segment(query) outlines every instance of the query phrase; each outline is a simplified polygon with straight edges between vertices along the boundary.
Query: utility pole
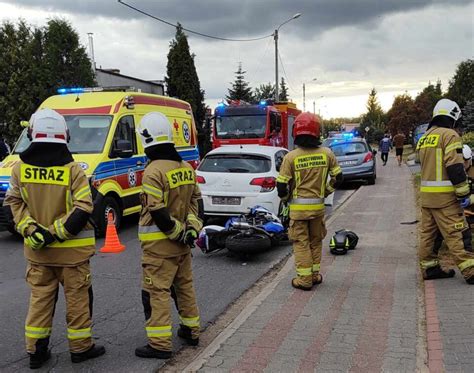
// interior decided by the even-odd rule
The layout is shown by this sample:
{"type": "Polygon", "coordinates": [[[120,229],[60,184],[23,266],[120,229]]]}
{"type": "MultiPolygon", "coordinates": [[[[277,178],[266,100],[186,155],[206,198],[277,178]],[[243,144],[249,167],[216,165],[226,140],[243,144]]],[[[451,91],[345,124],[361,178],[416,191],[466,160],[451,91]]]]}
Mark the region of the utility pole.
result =
{"type": "Polygon", "coordinates": [[[278,102],[279,100],[279,85],[278,66],[278,29],[276,29],[274,33],[275,47],[275,102],[278,102]]]}
{"type": "Polygon", "coordinates": [[[305,83],[303,83],[303,112],[307,111],[306,110],[305,103],[305,83]]]}

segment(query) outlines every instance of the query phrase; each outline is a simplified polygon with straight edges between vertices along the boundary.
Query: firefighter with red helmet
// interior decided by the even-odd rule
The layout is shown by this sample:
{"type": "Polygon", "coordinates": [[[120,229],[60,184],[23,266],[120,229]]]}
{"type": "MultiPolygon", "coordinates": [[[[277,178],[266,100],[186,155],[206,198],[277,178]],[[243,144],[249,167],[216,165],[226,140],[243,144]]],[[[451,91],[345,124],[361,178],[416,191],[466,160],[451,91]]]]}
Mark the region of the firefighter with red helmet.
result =
{"type": "Polygon", "coordinates": [[[93,298],[89,260],[95,252],[95,240],[94,229],[88,221],[93,209],[93,204],[89,182],[80,165],[74,161],[67,147],[69,135],[65,119],[55,111],[50,109],[41,109],[31,117],[27,135],[32,142],[20,156],[21,161],[13,167],[9,190],[6,195],[5,204],[12,214],[16,229],[24,238],[24,255],[28,262],[26,280],[31,290],[30,303],[25,325],[26,348],[30,358],[30,368],[35,369],[39,368],[52,356],[48,347],[52,329],[53,317],[58,296],[59,284],[63,286],[67,309],[67,332],[72,363],[78,363],[105,354],[105,348],[94,344],[92,338],[92,304],[93,298]]]}
{"type": "Polygon", "coordinates": [[[448,99],[440,99],[434,108],[432,120],[426,132],[419,140],[416,149],[419,153],[421,165],[420,197],[422,210],[421,221],[419,255],[421,269],[425,280],[454,277],[454,270],[445,270],[441,267],[438,256],[441,238],[443,238],[454,261],[468,284],[474,284],[474,254],[471,241],[472,235],[462,210],[471,206],[469,182],[464,168],[463,149],[461,139],[454,129],[457,121],[461,116],[461,111],[456,102],[448,99]]]}
{"type": "Polygon", "coordinates": [[[298,115],[294,123],[293,132],[294,144],[298,147],[287,154],[284,158],[277,181],[278,194],[281,199],[289,204],[289,215],[290,219],[289,236],[293,241],[293,249],[297,275],[292,281],[292,287],[304,290],[310,290],[313,285],[321,283],[320,265],[322,252],[322,241],[327,233],[324,219],[325,211],[324,198],[335,191],[336,187],[343,181],[342,172],[333,153],[329,148],[321,147],[320,138],[320,121],[316,115],[307,112],[298,115]]]}
{"type": "Polygon", "coordinates": [[[166,359],[172,356],[172,324],[170,304],[170,296],[174,298],[179,313],[180,325],[177,334],[189,345],[195,346],[199,343],[200,321],[193,282],[191,259],[191,248],[202,227],[202,222],[199,217],[202,211],[202,202],[194,171],[190,164],[184,161],[175,149],[170,122],[164,114],[157,112],[150,112],[143,117],[137,129],[138,133],[150,162],[146,167],[143,175],[141,199],[142,207],[139,223],[139,238],[143,250],[142,263],[143,271],[142,300],[146,322],[147,344],[141,347],[136,348],[135,353],[137,357],[166,359]]]}

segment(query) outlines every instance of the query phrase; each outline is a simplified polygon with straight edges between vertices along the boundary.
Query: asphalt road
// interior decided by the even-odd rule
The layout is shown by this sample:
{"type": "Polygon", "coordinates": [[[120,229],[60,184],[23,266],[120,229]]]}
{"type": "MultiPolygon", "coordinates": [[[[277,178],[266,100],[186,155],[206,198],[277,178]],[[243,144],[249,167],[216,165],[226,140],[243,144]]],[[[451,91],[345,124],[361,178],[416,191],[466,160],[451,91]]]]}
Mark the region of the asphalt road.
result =
{"type": "MultiPolygon", "coordinates": [[[[134,356],[134,348],[145,344],[146,340],[140,290],[141,276],[140,260],[141,250],[136,235],[137,217],[125,219],[119,234],[121,240],[126,246],[126,251],[119,254],[98,254],[91,259],[94,291],[94,322],[93,333],[97,344],[106,344],[107,354],[103,357],[73,366],[69,357],[66,335],[64,296],[60,293],[51,341],[54,356],[41,372],[151,372],[163,365],[163,361],[140,359],[134,356]]],[[[275,248],[245,261],[224,251],[208,255],[202,254],[199,250],[195,250],[193,264],[195,283],[200,310],[202,327],[207,326],[248,288],[290,253],[291,247],[287,245],[275,248]]],[[[27,310],[29,290],[24,280],[26,264],[24,259],[21,241],[5,232],[0,233],[0,372],[29,372],[27,355],[24,349],[24,322],[27,310]]],[[[337,191],[334,200],[335,206],[354,192],[356,185],[348,185],[344,189],[337,191]]],[[[174,350],[180,349],[181,341],[174,336],[174,350]]],[[[96,245],[99,249],[103,243],[101,239],[96,245]]],[[[178,321],[175,314],[175,326],[178,321]]],[[[332,209],[328,209],[329,215],[332,209]]]]}

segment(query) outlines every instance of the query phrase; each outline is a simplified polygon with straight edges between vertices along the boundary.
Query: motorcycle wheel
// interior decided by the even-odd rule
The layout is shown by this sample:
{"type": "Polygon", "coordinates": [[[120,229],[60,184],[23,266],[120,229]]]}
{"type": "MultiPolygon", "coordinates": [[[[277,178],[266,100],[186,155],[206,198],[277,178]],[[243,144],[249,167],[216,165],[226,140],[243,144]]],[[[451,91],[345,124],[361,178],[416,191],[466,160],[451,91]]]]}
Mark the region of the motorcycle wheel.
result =
{"type": "Polygon", "coordinates": [[[268,236],[261,234],[257,233],[250,235],[240,233],[235,235],[229,236],[226,240],[226,248],[231,252],[237,254],[250,254],[265,251],[271,248],[271,240],[268,236]]]}

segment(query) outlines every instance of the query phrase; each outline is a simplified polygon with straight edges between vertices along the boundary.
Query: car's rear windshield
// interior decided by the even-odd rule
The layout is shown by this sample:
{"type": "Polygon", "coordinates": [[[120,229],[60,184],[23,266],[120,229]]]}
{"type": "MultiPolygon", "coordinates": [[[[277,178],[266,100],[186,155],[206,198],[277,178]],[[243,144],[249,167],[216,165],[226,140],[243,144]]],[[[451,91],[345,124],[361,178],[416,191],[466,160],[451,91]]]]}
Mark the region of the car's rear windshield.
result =
{"type": "Polygon", "coordinates": [[[265,173],[270,171],[271,167],[271,159],[263,156],[243,154],[217,154],[206,156],[200,164],[198,170],[204,172],[220,172],[243,173],[265,173]]]}
{"type": "Polygon", "coordinates": [[[344,143],[341,143],[331,144],[330,148],[336,156],[343,156],[354,155],[368,152],[368,148],[364,142],[348,142],[344,143]]]}

